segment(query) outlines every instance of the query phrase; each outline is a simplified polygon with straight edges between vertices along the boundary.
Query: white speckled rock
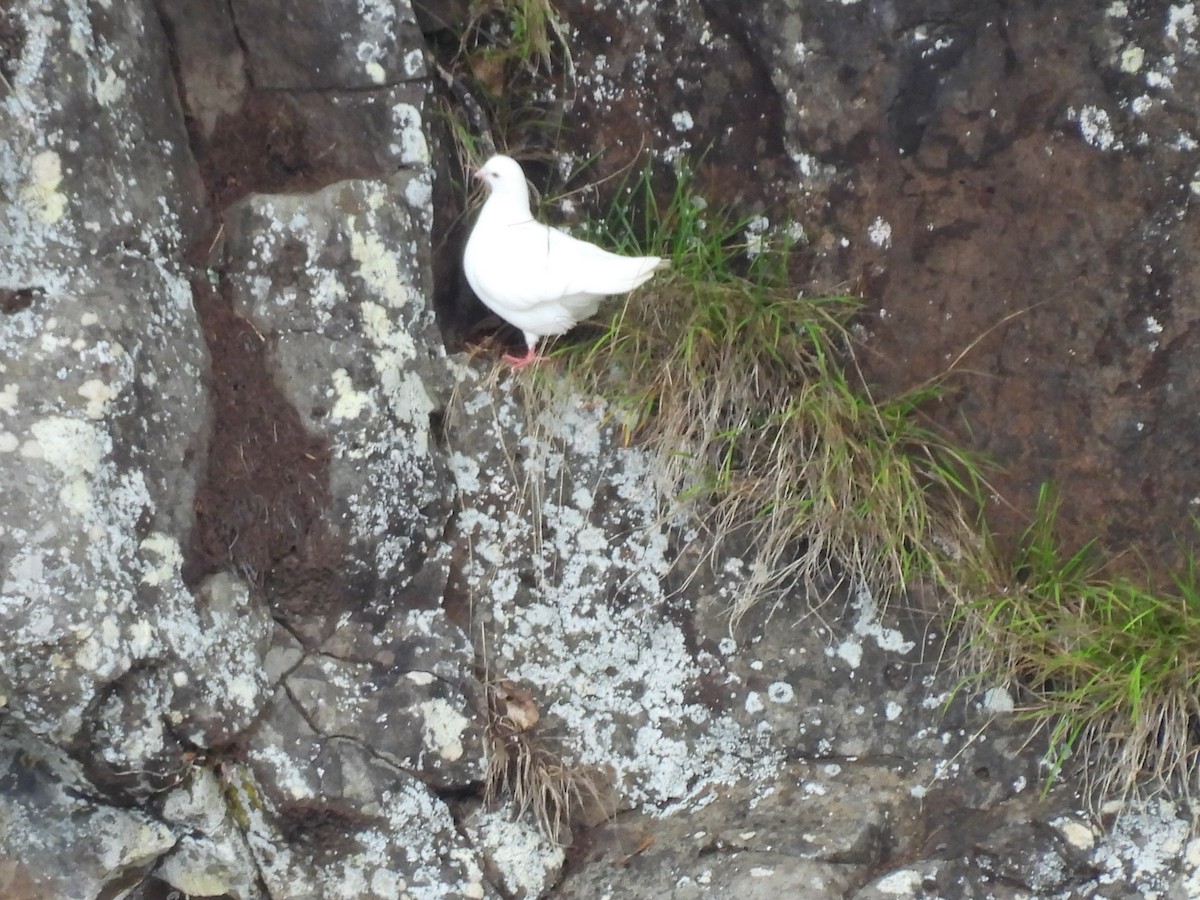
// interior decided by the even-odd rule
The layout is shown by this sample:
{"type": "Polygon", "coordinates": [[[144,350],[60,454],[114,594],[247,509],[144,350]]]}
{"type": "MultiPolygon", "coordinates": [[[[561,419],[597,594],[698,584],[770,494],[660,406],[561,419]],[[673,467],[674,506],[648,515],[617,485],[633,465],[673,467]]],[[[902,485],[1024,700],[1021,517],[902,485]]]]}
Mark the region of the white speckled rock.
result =
{"type": "Polygon", "coordinates": [[[250,70],[255,83],[263,87],[301,92],[334,88],[342,90],[376,88],[403,80],[425,77],[425,61],[420,34],[410,0],[367,3],[330,3],[307,0],[233,0],[231,7],[248,51],[250,70]],[[261,27],[263,22],[271,22],[272,28],[261,27]]]}
{"type": "Polygon", "coordinates": [[[202,380],[206,357],[181,259],[183,234],[202,226],[200,183],[177,103],[159,88],[171,79],[165,40],[152,4],[137,1],[119,5],[10,3],[5,7],[18,39],[10,47],[0,132],[0,192],[6,199],[4,228],[0,229],[0,411],[0,593],[0,689],[11,713],[54,744],[71,744],[84,756],[95,749],[98,767],[127,786],[149,769],[173,770],[178,747],[161,718],[173,706],[172,661],[199,625],[194,602],[180,579],[181,548],[187,540],[208,412],[202,380]]]}
{"type": "Polygon", "coordinates": [[[155,876],[180,891],[193,896],[229,896],[237,900],[256,900],[264,896],[260,887],[254,858],[226,795],[227,786],[211,768],[195,768],[179,786],[165,797],[161,807],[163,820],[183,832],[178,841],[156,869],[155,876]]]}
{"type": "Polygon", "coordinates": [[[347,542],[340,572],[362,604],[383,602],[405,587],[450,514],[450,489],[431,429],[431,415],[440,407],[448,386],[442,345],[427,298],[432,287],[427,253],[432,219],[428,190],[431,173],[424,165],[399,174],[391,183],[346,180],[311,195],[253,195],[230,210],[226,269],[235,310],[248,317],[270,346],[274,380],[311,433],[327,438],[331,455],[329,473],[332,507],[326,521],[336,538],[347,542]]]}
{"type": "Polygon", "coordinates": [[[326,738],[306,727],[285,698],[279,698],[258,732],[263,752],[253,751],[251,769],[267,773],[265,781],[256,781],[250,770],[238,767],[231,776],[248,818],[247,836],[270,896],[279,900],[303,900],[320,897],[342,900],[384,900],[405,895],[433,900],[442,897],[494,898],[498,896],[486,882],[474,850],[458,832],[447,805],[413,775],[385,761],[355,739],[326,738]]]}
{"type": "Polygon", "coordinates": [[[114,882],[135,885],[165,852],[173,847],[177,838],[170,827],[147,812],[99,804],[80,791],[83,782],[77,765],[61,752],[48,747],[9,717],[0,717],[0,826],[0,893],[7,898],[35,898],[49,900],[85,900],[108,895],[108,886],[114,882]]]}
{"type": "MultiPolygon", "coordinates": [[[[1200,850],[1182,805],[1162,798],[1092,824],[1067,790],[1040,797],[1038,755],[1003,695],[946,705],[954,679],[933,670],[942,637],[922,614],[848,590],[815,611],[804,596],[753,611],[730,636],[724,607],[751,559],[745,548],[688,544],[702,529],[655,496],[650,456],[621,442],[602,400],[565,394],[543,409],[518,385],[444,359],[429,305],[433,170],[422,47],[406,2],[306,4],[274,0],[11,1],[0,12],[0,858],[0,897],[159,899],[167,892],[273,898],[710,897],[1070,897],[1200,896],[1200,850]],[[218,366],[207,366],[189,284],[207,285],[257,354],[251,376],[333,456],[317,517],[338,537],[292,570],[306,602],[287,607],[285,588],[220,571],[194,583],[181,580],[209,419],[205,388],[229,386],[218,366]],[[562,849],[472,796],[485,767],[485,720],[476,669],[520,682],[523,727],[597,778],[603,801],[573,828],[587,848],[565,872],[562,849]],[[219,233],[202,210],[209,191],[244,196],[219,233]],[[201,187],[188,140],[228,180],[201,187]],[[458,380],[457,421],[442,430],[451,372],[458,380]],[[262,163],[279,180],[256,184],[238,163],[262,163]],[[180,256],[191,241],[212,269],[191,271],[180,256]],[[686,585],[682,576],[709,549],[708,567],[686,585]],[[192,117],[185,130],[172,75],[192,117]],[[178,36],[168,52],[158,14],[178,36]],[[254,25],[278,11],[279,29],[254,25]]],[[[1197,19],[1190,3],[1010,4],[1003,29],[986,3],[623,4],[566,2],[587,127],[579,139],[614,147],[597,165],[617,164],[633,126],[669,161],[715,137],[713,160],[734,187],[804,193],[822,228],[849,235],[817,266],[926,266],[915,303],[963,298],[936,279],[1028,259],[959,252],[975,241],[1046,230],[1079,282],[1097,284],[1106,314],[1076,319],[1079,338],[1111,326],[1112,384],[1125,383],[1130,359],[1147,378],[1122,412],[1173,385],[1158,421],[1192,422],[1194,368],[1164,361],[1190,358],[1194,257],[1180,236],[1194,228],[1197,19]],[[986,192],[995,174],[1001,187],[1041,178],[1033,196],[1053,199],[1015,229],[1007,191],[986,192]],[[853,174],[836,206],[823,208],[822,184],[853,174]],[[1131,218],[1111,218],[1129,185],[1141,185],[1131,218]],[[915,153],[888,160],[897,139],[915,153]],[[907,254],[915,226],[925,251],[907,254]]],[[[914,269],[872,287],[902,293],[914,269]]]]}

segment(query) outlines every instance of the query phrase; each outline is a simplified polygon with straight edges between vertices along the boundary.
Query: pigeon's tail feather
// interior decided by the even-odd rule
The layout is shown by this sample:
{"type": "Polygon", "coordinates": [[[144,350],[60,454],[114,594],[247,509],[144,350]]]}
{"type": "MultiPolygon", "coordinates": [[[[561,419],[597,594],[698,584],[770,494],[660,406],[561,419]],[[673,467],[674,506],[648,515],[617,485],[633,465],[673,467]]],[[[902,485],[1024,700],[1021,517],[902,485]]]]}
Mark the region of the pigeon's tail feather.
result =
{"type": "Polygon", "coordinates": [[[649,280],[655,272],[667,262],[658,257],[623,257],[612,254],[605,254],[608,258],[603,261],[603,265],[594,266],[586,276],[586,287],[589,291],[604,295],[625,293],[634,289],[649,280]]]}

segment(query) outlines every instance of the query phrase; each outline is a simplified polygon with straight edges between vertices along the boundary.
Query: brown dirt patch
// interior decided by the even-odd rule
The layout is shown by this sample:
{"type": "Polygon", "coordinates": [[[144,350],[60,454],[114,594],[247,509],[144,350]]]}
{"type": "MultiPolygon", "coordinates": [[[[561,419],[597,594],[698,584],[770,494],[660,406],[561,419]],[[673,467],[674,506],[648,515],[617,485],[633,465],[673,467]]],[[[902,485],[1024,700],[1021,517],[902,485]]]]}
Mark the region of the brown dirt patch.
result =
{"type": "Polygon", "coordinates": [[[229,300],[201,278],[192,280],[195,303],[212,359],[209,385],[213,415],[206,474],[195,500],[196,522],[183,575],[189,586],[221,570],[234,569],[258,585],[269,586],[287,608],[308,607],[318,594],[325,597],[341,554],[341,542],[324,520],[331,503],[328,467],[330,450],[325,440],[307,432],[298,414],[271,379],[268,343],[251,322],[235,313],[229,300]],[[307,590],[315,580],[322,583],[322,591],[307,590]]]}
{"type": "Polygon", "coordinates": [[[309,129],[290,97],[284,93],[251,91],[238,114],[220,117],[211,137],[205,141],[197,138],[194,122],[189,121],[193,143],[204,180],[209,187],[215,209],[223,209],[252,192],[282,192],[303,190],[347,176],[334,171],[325,171],[319,159],[314,159],[309,150],[309,129]]]}

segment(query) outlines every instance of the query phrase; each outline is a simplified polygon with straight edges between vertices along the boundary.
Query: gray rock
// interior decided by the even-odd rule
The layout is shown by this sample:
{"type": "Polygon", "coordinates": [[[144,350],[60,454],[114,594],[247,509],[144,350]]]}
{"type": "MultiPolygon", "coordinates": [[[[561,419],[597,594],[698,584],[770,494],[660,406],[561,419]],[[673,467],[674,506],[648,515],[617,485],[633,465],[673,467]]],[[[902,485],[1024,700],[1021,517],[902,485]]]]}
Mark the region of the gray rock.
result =
{"type": "Polygon", "coordinates": [[[962,392],[941,411],[957,435],[1001,464],[988,525],[1014,539],[1026,525],[1040,485],[1049,480],[1062,490],[1058,527],[1067,546],[1076,547],[1096,538],[1117,557],[1133,547],[1170,569],[1182,565],[1178,536],[1187,530],[1200,473],[1184,461],[1197,438],[1193,421],[1176,406],[1200,386],[1176,354],[1194,355],[1195,290],[1200,281],[1194,222],[1200,25],[1191,6],[1165,2],[1100,4],[1061,11],[1029,7],[1010,15],[984,3],[836,4],[801,1],[729,8],[731,22],[760,53],[772,92],[783,100],[778,128],[800,181],[792,210],[812,238],[812,292],[859,283],[878,313],[863,321],[872,351],[863,355],[866,377],[886,394],[938,376],[968,345],[975,348],[965,365],[987,377],[962,379],[962,392]]]}
{"type": "Polygon", "coordinates": [[[135,886],[163,854],[175,847],[176,839],[170,828],[145,811],[109,806],[87,794],[87,782],[78,766],[61,752],[50,749],[7,715],[0,717],[0,845],[0,889],[5,897],[90,900],[135,886]]]}
{"type": "Polygon", "coordinates": [[[366,5],[349,2],[296,3],[279,0],[233,0],[232,7],[241,40],[246,47],[250,74],[256,87],[301,91],[329,89],[374,88],[426,76],[421,36],[409,0],[392,0],[366,5]]]}
{"type": "MultiPolygon", "coordinates": [[[[100,7],[72,0],[51,6],[18,0],[5,6],[12,40],[6,44],[6,80],[13,88],[2,96],[5,118],[0,128],[0,188],[6,201],[6,226],[0,238],[0,288],[84,295],[107,277],[121,284],[118,273],[138,260],[169,273],[187,235],[204,229],[203,186],[190,153],[177,99],[162,87],[171,83],[169,52],[152,4],[145,0],[100,7]]],[[[153,292],[116,295],[133,311],[141,299],[153,292]]],[[[110,304],[93,304],[97,314],[110,304]]],[[[147,315],[133,317],[140,327],[147,315]]],[[[164,316],[171,304],[162,303],[164,316]]]]}
{"type": "Polygon", "coordinates": [[[193,745],[200,747],[226,746],[251,725],[265,705],[276,683],[267,665],[274,627],[267,607],[248,585],[228,573],[222,573],[205,580],[195,591],[200,626],[193,640],[179,648],[182,666],[170,674],[180,715],[177,731],[193,745]]]}
{"type": "Polygon", "coordinates": [[[948,0],[900,4],[793,0],[756,4],[611,4],[602,0],[572,0],[561,7],[573,27],[571,49],[580,84],[563,92],[566,143],[602,176],[618,170],[645,146],[663,160],[700,159],[700,188],[715,206],[728,201],[773,232],[802,225],[806,246],[797,260],[808,296],[854,292],[869,304],[859,322],[870,349],[860,359],[877,396],[897,394],[956,370],[955,393],[929,409],[958,439],[1000,463],[988,524],[1012,542],[1028,523],[1040,485],[1048,480],[1061,488],[1064,543],[1075,548],[1097,537],[1113,557],[1161,557],[1159,568],[1179,569],[1186,561],[1178,536],[1189,532],[1200,472],[1184,462],[1198,439],[1194,420],[1180,405],[1199,388],[1187,362],[1195,353],[1195,221],[1199,22],[1188,4],[1168,2],[1097,4],[1069,11],[1032,6],[1009,15],[994,5],[948,0]]]}
{"type": "Polygon", "coordinates": [[[430,236],[429,169],[402,172],[392,183],[342,182],[310,196],[253,196],[230,212],[226,269],[235,310],[249,317],[268,346],[275,381],[311,433],[325,437],[330,448],[329,485],[333,507],[324,521],[333,542],[346,545],[339,572],[364,605],[389,602],[418,571],[449,514],[450,495],[430,424],[445,388],[441,347],[426,299],[429,290],[428,259],[421,251],[430,236]]]}
{"type": "Polygon", "coordinates": [[[412,897],[460,896],[478,898],[495,896],[484,880],[475,852],[458,833],[448,808],[425,785],[354,740],[334,737],[327,740],[298,724],[299,718],[280,701],[255,736],[258,747],[248,752],[254,776],[240,769],[233,777],[246,820],[245,831],[271,898],[390,898],[407,891],[412,897]]]}
{"type": "Polygon", "coordinates": [[[390,762],[438,786],[464,786],[483,778],[483,727],[476,710],[457,686],[421,669],[406,670],[402,665],[385,665],[375,662],[354,662],[318,654],[289,673],[284,685],[305,718],[320,734],[352,738],[390,762]]]}
{"type": "Polygon", "coordinates": [[[478,806],[462,819],[463,826],[473,845],[479,849],[492,882],[508,896],[518,900],[526,900],[546,896],[560,877],[566,861],[565,849],[553,842],[533,824],[508,809],[488,810],[478,806]]]}
{"type": "Polygon", "coordinates": [[[464,504],[453,532],[461,567],[452,574],[451,589],[468,597],[474,609],[477,640],[492,679],[511,678],[531,687],[544,716],[540,728],[562,736],[567,763],[584,769],[609,767],[626,804],[681,809],[719,784],[768,778],[783,757],[758,731],[698,701],[701,671],[688,635],[688,600],[667,594],[662,581],[670,570],[668,535],[662,526],[649,458],[642,451],[620,447],[601,400],[565,395],[542,408],[522,395],[515,378],[482,383],[464,369],[455,407],[447,414],[452,466],[464,504]]]}
{"type": "MultiPolygon", "coordinates": [[[[760,605],[731,634],[725,608],[753,561],[752,548],[704,541],[703,513],[659,496],[653,456],[623,444],[605,402],[561,390],[554,368],[515,376],[444,355],[431,311],[432,172],[423,48],[409,3],[300,5],[236,0],[229,6],[161,0],[172,53],[149,4],[18,3],[0,12],[0,196],[0,610],[0,895],[49,897],[157,896],[166,890],[241,897],[737,897],[1117,897],[1198,895],[1200,853],[1183,806],[1163,799],[1088,818],[1067,788],[1041,797],[1039,756],[1005,691],[950,702],[954,677],[936,666],[943,638],[915,595],[887,610],[852,588],[760,605]],[[476,799],[496,741],[532,752],[574,807],[572,865],[525,813],[476,799]],[[263,412],[246,469],[223,442],[233,413],[263,412]],[[209,501],[214,484],[243,504],[237,526],[209,501]],[[265,471],[305,481],[273,493],[256,480],[265,471]],[[173,60],[199,166],[170,86],[173,60]],[[249,567],[232,547],[256,540],[268,548],[249,567]],[[188,244],[211,268],[199,279],[182,261],[188,244]],[[227,398],[241,389],[271,403],[238,407],[227,398]],[[224,227],[209,227],[209,190],[224,227]]],[[[1094,287],[1101,308],[1030,315],[1028,337],[996,349],[999,422],[985,440],[1054,458],[1057,437],[1034,425],[1042,381],[1106,400],[1094,423],[1063,419],[1064,434],[1096,433],[1130,473],[1150,454],[1139,433],[1174,423],[1161,446],[1190,449],[1189,307],[1188,198],[1194,190],[1196,16],[1186,3],[1010,10],[1003,23],[978,3],[625,4],[565,1],[580,93],[571,113],[610,171],[648,140],[670,161],[717,141],[707,165],[728,197],[767,196],[805,217],[816,281],[861,283],[890,310],[868,329],[876,347],[911,332],[920,345],[893,355],[906,378],[939,360],[928,341],[978,336],[999,298],[1019,297],[1028,284],[1094,287]],[[1061,374],[1038,342],[1061,344],[1060,323],[1095,353],[1091,375],[1061,374]]],[[[1186,466],[1163,475],[1164,495],[1188,499],[1186,466]]],[[[425,28],[444,27],[425,4],[425,28]]]]}
{"type": "MultiPolygon", "coordinates": [[[[279,35],[255,23],[250,29],[252,66],[248,72],[247,58],[231,7],[194,0],[162,0],[159,6],[172,38],[182,98],[192,123],[192,136],[210,181],[215,182],[214,203],[256,192],[311,190],[313,186],[347,178],[389,177],[397,167],[428,164],[427,136],[422,117],[429,86],[422,78],[388,77],[386,85],[360,85],[365,69],[356,61],[351,63],[352,77],[345,81],[331,79],[319,89],[279,89],[255,80],[265,52],[268,66],[280,58],[279,35]]],[[[424,66],[420,43],[408,43],[404,52],[404,72],[414,63],[424,66]]],[[[292,73],[297,79],[321,79],[306,58],[303,68],[292,73]]],[[[330,53],[343,53],[345,48],[340,39],[328,47],[330,53]]],[[[288,4],[286,14],[305,14],[293,4],[288,4]]],[[[314,32],[308,38],[321,41],[329,39],[314,32]]],[[[330,15],[333,9],[326,3],[320,13],[330,15]]],[[[388,4],[378,6],[381,15],[386,15],[388,4]]]]}
{"type": "Polygon", "coordinates": [[[220,117],[236,114],[246,99],[248,84],[245,57],[229,6],[208,3],[203,0],[159,0],[157,6],[167,28],[177,64],[181,99],[198,126],[199,137],[210,138],[220,117]]]}
{"type": "Polygon", "coordinates": [[[415,897],[460,892],[465,896],[487,896],[475,853],[457,836],[447,807],[429,788],[465,787],[483,778],[484,748],[478,689],[472,678],[466,638],[435,610],[402,613],[381,626],[346,620],[321,653],[300,658],[301,649],[280,629],[271,656],[282,661],[272,667],[285,673],[283,683],[244,744],[248,768],[232,770],[249,840],[271,896],[386,897],[405,886],[415,897]]]}
{"type": "Polygon", "coordinates": [[[192,521],[192,499],[203,451],[207,408],[200,378],[206,360],[180,258],[183,234],[200,227],[198,171],[188,152],[178,105],[159,88],[169,80],[168,53],[150,5],[136,2],[92,11],[87,4],[61,4],[51,12],[32,4],[16,4],[7,13],[20,38],[11,57],[6,124],[0,135],[0,191],[11,200],[0,245],[0,287],[7,297],[0,320],[0,453],[7,474],[0,486],[0,603],[7,625],[0,639],[0,688],[13,715],[55,744],[73,746],[96,767],[127,775],[170,763],[175,744],[163,731],[172,714],[173,690],[167,673],[198,625],[192,601],[179,576],[182,548],[192,521]]]}
{"type": "Polygon", "coordinates": [[[439,629],[454,633],[437,612],[413,612],[399,619],[404,637],[377,640],[372,657],[356,659],[322,654],[313,655],[289,670],[284,682],[289,697],[301,709],[303,721],[322,735],[354,739],[395,764],[442,785],[463,786],[480,778],[483,749],[477,687],[469,670],[469,656],[461,655],[462,635],[455,641],[438,636],[439,629]]]}
{"type": "Polygon", "coordinates": [[[228,801],[228,787],[212,769],[193,769],[180,786],[166,795],[161,802],[162,818],[180,834],[178,842],[162,859],[154,872],[155,877],[187,895],[208,897],[225,895],[238,900],[258,900],[265,896],[260,886],[257,867],[246,838],[228,801]]]}

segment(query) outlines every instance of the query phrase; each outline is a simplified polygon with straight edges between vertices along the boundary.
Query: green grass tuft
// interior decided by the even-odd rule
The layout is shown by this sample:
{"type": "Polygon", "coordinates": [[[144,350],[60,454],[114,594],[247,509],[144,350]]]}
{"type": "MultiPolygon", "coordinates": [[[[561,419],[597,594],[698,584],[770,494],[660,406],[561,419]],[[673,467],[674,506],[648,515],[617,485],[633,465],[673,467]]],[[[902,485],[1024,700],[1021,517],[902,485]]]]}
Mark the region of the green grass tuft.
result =
{"type": "Polygon", "coordinates": [[[680,169],[669,202],[657,203],[648,170],[621,191],[603,222],[592,226],[590,237],[621,252],[665,256],[671,269],[625,299],[593,343],[562,346],[557,352],[577,387],[612,400],[625,424],[627,438],[656,450],[667,491],[689,506],[713,549],[732,534],[754,550],[748,578],[732,610],[735,623],[758,600],[798,586],[827,588],[832,578],[847,577],[884,597],[920,577],[948,584],[953,555],[946,548],[969,545],[969,512],[982,484],[980,464],[923,425],[921,407],[936,400],[937,387],[878,401],[861,384],[853,358],[850,323],[859,306],[851,297],[801,297],[787,282],[787,260],[794,241],[789,229],[765,232],[723,210],[712,210],[693,190],[689,171],[680,169]]]}
{"type": "Polygon", "coordinates": [[[568,26],[551,0],[471,0],[467,25],[460,37],[455,63],[470,72],[474,83],[494,109],[493,125],[509,123],[540,89],[552,84],[565,91],[573,90],[576,78],[570,49],[568,26]]]}
{"type": "Polygon", "coordinates": [[[971,685],[1015,684],[1024,696],[1021,713],[1048,731],[1048,787],[1068,765],[1083,776],[1086,796],[1093,801],[1156,790],[1191,793],[1200,789],[1200,569],[1193,553],[1168,590],[1150,587],[1156,581],[1108,574],[1094,545],[1066,553],[1056,539],[1056,499],[1046,487],[1015,559],[1001,560],[978,516],[986,483],[983,464],[930,427],[922,412],[939,399],[938,383],[896,397],[872,397],[855,364],[852,324],[859,305],[852,297],[801,297],[789,284],[786,265],[795,240],[789,228],[765,230],[702,201],[684,168],[665,203],[657,200],[648,169],[623,188],[603,220],[590,226],[590,238],[621,253],[663,255],[672,267],[618,303],[589,340],[562,343],[553,354],[559,371],[530,383],[561,390],[559,370],[566,370],[568,388],[606,398],[629,441],[648,448],[659,462],[661,489],[689,518],[709,561],[730,545],[751,548],[745,583],[731,610],[734,624],[753,604],[797,587],[826,589],[836,577],[867,585],[881,600],[915,582],[930,582],[947,593],[967,645],[961,658],[971,685]]]}
{"type": "Polygon", "coordinates": [[[964,612],[976,636],[966,657],[982,679],[1013,679],[1028,692],[1026,715],[1049,727],[1050,779],[1056,778],[1070,759],[1089,782],[1092,799],[1127,795],[1142,786],[1191,794],[1200,784],[1197,740],[1200,727],[1200,580],[1194,555],[1190,555],[1172,590],[1155,590],[1124,576],[1106,576],[1091,544],[1071,554],[1063,550],[1054,535],[1058,501],[1050,488],[1043,486],[1034,520],[1004,581],[1006,588],[981,595],[969,603],[964,612]]]}

